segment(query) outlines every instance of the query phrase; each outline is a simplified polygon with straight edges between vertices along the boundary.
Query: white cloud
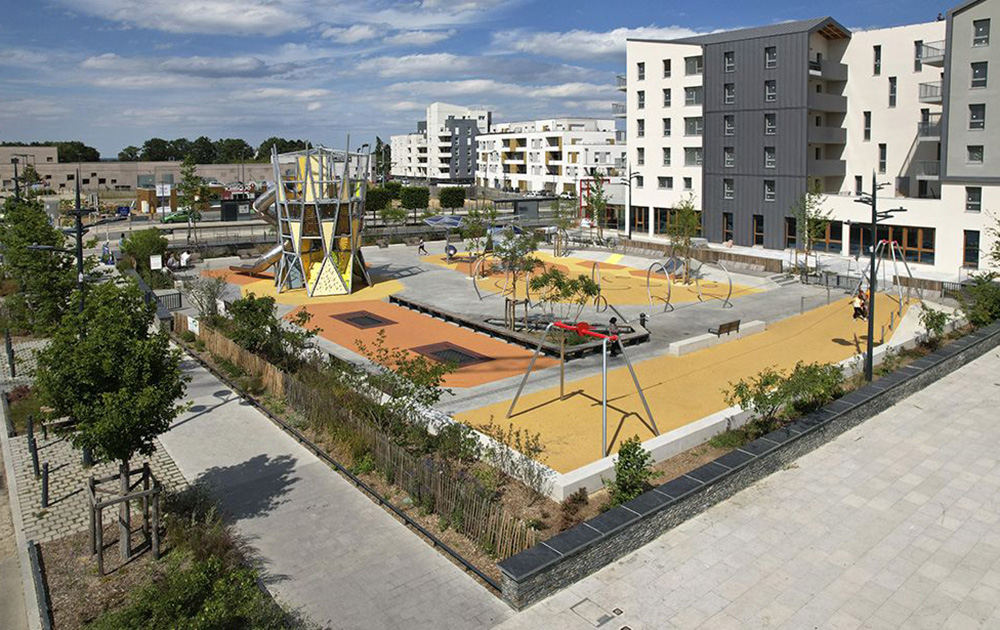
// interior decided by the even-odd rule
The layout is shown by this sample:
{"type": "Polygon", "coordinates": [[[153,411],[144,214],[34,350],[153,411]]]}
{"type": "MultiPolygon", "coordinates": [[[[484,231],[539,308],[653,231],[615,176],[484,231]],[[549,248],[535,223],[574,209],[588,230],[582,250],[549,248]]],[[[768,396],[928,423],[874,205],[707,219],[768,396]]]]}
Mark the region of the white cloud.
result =
{"type": "Polygon", "coordinates": [[[507,50],[573,60],[620,60],[624,58],[627,38],[672,39],[694,36],[700,34],[692,29],[678,26],[659,27],[651,25],[637,28],[618,28],[610,31],[600,32],[581,30],[574,30],[566,32],[532,32],[517,30],[494,33],[493,44],[507,50]]]}
{"type": "Polygon", "coordinates": [[[0,119],[6,119],[21,120],[26,118],[31,119],[42,119],[60,117],[69,114],[72,110],[65,106],[50,100],[35,98],[25,98],[21,99],[0,100],[0,119]]]}
{"type": "Polygon", "coordinates": [[[346,28],[336,27],[327,28],[323,31],[322,36],[344,44],[352,44],[378,37],[381,33],[374,26],[366,24],[356,24],[346,28]]]}
{"type": "Polygon", "coordinates": [[[425,31],[421,30],[407,31],[402,31],[387,37],[382,41],[387,44],[397,46],[424,47],[439,43],[448,39],[454,35],[456,31],[453,29],[445,31],[425,31]]]}
{"type": "Polygon", "coordinates": [[[296,101],[311,101],[328,96],[332,91],[325,89],[301,89],[270,87],[266,87],[232,93],[233,98],[243,100],[263,100],[296,101]]]}
{"type": "Polygon", "coordinates": [[[386,88],[390,91],[425,96],[429,98],[475,96],[486,94],[521,99],[555,99],[608,96],[614,96],[615,88],[610,85],[581,83],[572,83],[532,86],[486,79],[469,79],[450,81],[415,81],[392,84],[386,88]]]}
{"type": "Polygon", "coordinates": [[[368,59],[359,63],[357,69],[363,72],[391,78],[407,77],[411,78],[453,74],[470,70],[480,65],[475,58],[460,56],[448,53],[436,53],[434,54],[416,54],[399,57],[385,56],[368,59]]]}

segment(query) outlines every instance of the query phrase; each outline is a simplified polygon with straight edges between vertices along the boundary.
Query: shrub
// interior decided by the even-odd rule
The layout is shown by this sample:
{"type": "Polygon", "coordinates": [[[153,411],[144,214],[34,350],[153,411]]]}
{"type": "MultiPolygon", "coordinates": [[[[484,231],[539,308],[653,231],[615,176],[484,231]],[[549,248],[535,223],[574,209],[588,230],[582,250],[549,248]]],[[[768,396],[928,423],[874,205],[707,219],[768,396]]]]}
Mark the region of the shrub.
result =
{"type": "Polygon", "coordinates": [[[581,521],[579,514],[580,510],[590,502],[586,488],[581,488],[568,496],[560,505],[560,516],[561,514],[559,529],[561,531],[571,528],[581,521]]]}
{"type": "Polygon", "coordinates": [[[425,209],[429,207],[429,200],[430,198],[429,189],[425,187],[413,187],[409,186],[401,188],[400,195],[400,199],[403,207],[409,210],[420,209],[425,209]]]}
{"type": "Polygon", "coordinates": [[[297,311],[291,320],[295,327],[286,327],[276,314],[275,300],[271,297],[259,297],[251,294],[234,302],[229,309],[230,317],[228,335],[233,341],[246,350],[259,355],[268,361],[294,373],[303,362],[302,354],[309,346],[309,340],[316,334],[316,330],[305,330],[305,326],[311,318],[311,314],[303,308],[297,311]]]}
{"type": "Polygon", "coordinates": [[[1000,284],[995,281],[1000,275],[991,272],[971,276],[972,283],[959,295],[960,307],[971,325],[978,327],[985,326],[1000,318],[1000,284]]]}
{"type": "Polygon", "coordinates": [[[390,193],[392,199],[400,199],[401,195],[402,184],[397,181],[386,181],[382,187],[390,193]]]}
{"type": "Polygon", "coordinates": [[[184,330],[180,335],[181,339],[186,343],[193,343],[197,338],[194,332],[188,330],[184,330]]]}
{"type": "Polygon", "coordinates": [[[452,423],[440,429],[434,440],[438,454],[447,459],[462,462],[472,462],[478,459],[480,452],[480,446],[474,432],[468,427],[459,423],[452,423]]]}
{"type": "Polygon", "coordinates": [[[156,255],[161,256],[166,253],[168,246],[168,241],[157,228],[148,228],[143,230],[132,233],[122,244],[122,251],[131,258],[135,269],[145,281],[150,282],[151,278],[150,257],[156,255]]]}
{"type": "Polygon", "coordinates": [[[439,201],[442,208],[453,209],[463,208],[466,197],[466,189],[459,187],[445,187],[439,190],[439,201]]]}
{"type": "Polygon", "coordinates": [[[839,366],[830,364],[804,364],[800,362],[796,366],[786,382],[785,386],[793,411],[800,415],[812,412],[842,395],[843,391],[843,373],[839,366]]]}
{"type": "Polygon", "coordinates": [[[648,488],[650,480],[662,474],[652,470],[652,456],[642,445],[637,435],[624,442],[620,448],[615,463],[615,479],[611,481],[604,480],[604,484],[608,487],[612,505],[619,505],[637,497],[648,488]]]}
{"type": "Polygon", "coordinates": [[[751,379],[738,381],[725,393],[727,405],[737,405],[752,414],[754,427],[748,433],[764,434],[777,428],[779,412],[786,409],[798,414],[808,413],[841,395],[843,386],[843,373],[837,365],[806,364],[799,362],[790,375],[768,367],[751,379]]]}
{"type": "Polygon", "coordinates": [[[934,349],[938,346],[943,335],[949,319],[948,313],[934,309],[923,303],[921,304],[920,321],[925,330],[925,336],[922,340],[923,344],[932,349],[934,349]]]}
{"type": "Polygon", "coordinates": [[[376,213],[390,205],[393,198],[393,192],[384,187],[372,187],[367,190],[365,204],[366,202],[366,209],[376,213]]]}

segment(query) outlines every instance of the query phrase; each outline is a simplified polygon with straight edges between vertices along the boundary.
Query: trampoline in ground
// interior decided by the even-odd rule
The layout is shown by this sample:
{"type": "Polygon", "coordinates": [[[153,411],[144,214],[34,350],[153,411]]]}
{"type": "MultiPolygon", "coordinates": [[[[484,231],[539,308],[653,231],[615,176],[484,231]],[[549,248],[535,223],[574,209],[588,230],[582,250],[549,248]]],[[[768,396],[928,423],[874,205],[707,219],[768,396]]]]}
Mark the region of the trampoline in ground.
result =
{"type": "MultiPolygon", "coordinates": [[[[867,323],[853,320],[850,299],[843,300],[773,324],[767,331],[680,357],[662,356],[635,363],[639,381],[654,412],[659,431],[665,433],[727,408],[724,393],[730,383],[753,376],[769,366],[789,370],[798,362],[836,363],[859,353],[866,343],[867,323]]],[[[543,462],[563,474],[601,458],[601,375],[566,382],[566,400],[560,401],[558,387],[523,395],[509,422],[522,429],[539,434],[546,449],[543,462]]],[[[608,373],[608,430],[609,450],[615,453],[623,441],[636,434],[644,441],[653,437],[652,427],[647,426],[641,401],[635,390],[626,367],[622,364],[608,373]]],[[[456,419],[470,426],[477,426],[504,419],[510,400],[457,414],[456,419]]],[[[878,294],[876,334],[885,326],[887,342],[891,339],[890,312],[896,310],[897,302],[887,295],[878,294]]]]}

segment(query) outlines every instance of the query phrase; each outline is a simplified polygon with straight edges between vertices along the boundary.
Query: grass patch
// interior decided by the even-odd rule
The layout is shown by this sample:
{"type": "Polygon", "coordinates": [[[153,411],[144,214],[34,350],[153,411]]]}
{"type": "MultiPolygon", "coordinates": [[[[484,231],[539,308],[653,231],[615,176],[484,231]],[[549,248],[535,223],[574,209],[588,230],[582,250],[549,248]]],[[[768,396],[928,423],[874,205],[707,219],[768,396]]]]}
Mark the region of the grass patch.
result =
{"type": "Polygon", "coordinates": [[[20,385],[7,394],[11,421],[18,434],[26,433],[28,416],[34,416],[36,424],[36,429],[43,420],[41,409],[42,404],[34,389],[24,385],[20,385]]]}

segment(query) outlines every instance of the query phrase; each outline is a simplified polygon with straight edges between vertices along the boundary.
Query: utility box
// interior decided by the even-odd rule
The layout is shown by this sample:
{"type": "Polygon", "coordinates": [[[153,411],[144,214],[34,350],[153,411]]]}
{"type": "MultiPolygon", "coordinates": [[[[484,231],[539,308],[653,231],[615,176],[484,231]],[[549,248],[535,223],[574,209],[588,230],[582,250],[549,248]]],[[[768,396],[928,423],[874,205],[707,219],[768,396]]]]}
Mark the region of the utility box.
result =
{"type": "Polygon", "coordinates": [[[221,213],[220,220],[224,222],[229,221],[237,221],[238,219],[240,202],[235,200],[227,200],[221,202],[221,213]]]}

